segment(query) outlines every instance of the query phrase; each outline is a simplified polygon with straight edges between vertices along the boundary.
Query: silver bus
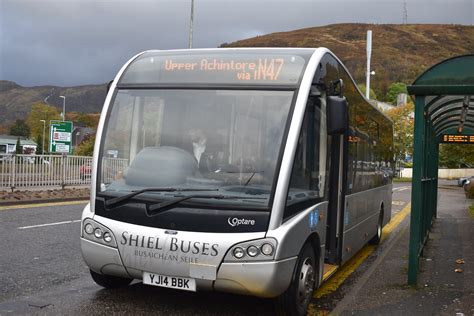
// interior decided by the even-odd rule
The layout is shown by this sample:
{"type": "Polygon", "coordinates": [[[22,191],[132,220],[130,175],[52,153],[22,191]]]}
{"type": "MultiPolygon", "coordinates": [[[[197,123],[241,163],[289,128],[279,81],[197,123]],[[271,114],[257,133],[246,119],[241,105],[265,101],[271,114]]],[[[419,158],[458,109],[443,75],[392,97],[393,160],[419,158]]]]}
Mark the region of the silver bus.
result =
{"type": "Polygon", "coordinates": [[[347,70],[329,49],[273,48],[148,51],[138,54],[125,64],[111,84],[106,98],[97,132],[93,162],[91,200],[82,213],[81,246],[84,259],[95,283],[107,288],[126,286],[135,278],[148,285],[191,291],[214,290],[275,299],[279,311],[294,315],[305,314],[314,290],[368,242],[377,244],[380,240],[383,226],[390,220],[393,167],[393,123],[363,97],[347,70]]]}

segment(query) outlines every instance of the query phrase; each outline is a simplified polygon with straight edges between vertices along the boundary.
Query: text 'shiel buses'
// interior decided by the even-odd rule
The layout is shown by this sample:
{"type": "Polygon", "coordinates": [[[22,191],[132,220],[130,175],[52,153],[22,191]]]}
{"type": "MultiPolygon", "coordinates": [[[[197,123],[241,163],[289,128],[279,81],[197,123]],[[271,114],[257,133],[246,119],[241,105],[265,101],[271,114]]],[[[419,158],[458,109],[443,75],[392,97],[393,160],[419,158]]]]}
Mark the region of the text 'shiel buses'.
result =
{"type": "Polygon", "coordinates": [[[217,291],[274,298],[280,314],[305,315],[314,290],[369,242],[376,244],[381,240],[382,228],[390,221],[393,168],[393,123],[362,96],[343,64],[328,49],[268,48],[145,51],[131,59],[117,75],[108,93],[97,133],[90,204],[82,211],[81,249],[94,281],[105,288],[126,286],[135,279],[147,285],[189,291],[217,291]]]}
{"type": "Polygon", "coordinates": [[[126,72],[120,83],[132,83],[165,84],[169,83],[190,84],[194,83],[209,84],[245,84],[249,83],[275,85],[293,85],[298,84],[306,61],[299,55],[270,55],[244,54],[240,55],[214,54],[179,55],[169,56],[142,56],[126,72]]]}

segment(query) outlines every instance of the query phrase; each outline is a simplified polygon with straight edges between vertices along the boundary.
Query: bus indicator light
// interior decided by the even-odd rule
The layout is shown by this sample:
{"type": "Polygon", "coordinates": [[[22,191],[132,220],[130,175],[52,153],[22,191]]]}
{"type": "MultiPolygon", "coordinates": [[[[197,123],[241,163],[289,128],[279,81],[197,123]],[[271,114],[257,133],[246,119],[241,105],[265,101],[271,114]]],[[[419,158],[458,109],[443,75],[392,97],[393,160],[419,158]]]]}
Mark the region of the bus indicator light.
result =
{"type": "Polygon", "coordinates": [[[93,232],[93,226],[89,223],[87,223],[84,227],[84,231],[88,234],[92,234],[93,232]]]}

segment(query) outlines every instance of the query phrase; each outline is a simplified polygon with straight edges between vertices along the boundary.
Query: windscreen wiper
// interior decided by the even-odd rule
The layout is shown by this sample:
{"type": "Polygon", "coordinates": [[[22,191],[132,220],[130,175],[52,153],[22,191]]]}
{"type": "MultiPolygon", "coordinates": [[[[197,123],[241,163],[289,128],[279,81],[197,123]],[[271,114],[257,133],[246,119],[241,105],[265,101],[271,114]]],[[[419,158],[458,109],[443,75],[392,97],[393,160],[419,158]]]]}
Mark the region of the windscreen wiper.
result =
{"type": "Polygon", "coordinates": [[[265,199],[267,198],[251,197],[236,196],[228,195],[200,195],[195,194],[191,195],[185,196],[180,196],[175,199],[157,203],[156,204],[152,204],[148,206],[148,215],[155,215],[160,210],[182,202],[186,200],[195,198],[216,199],[222,200],[227,199],[265,199]]]}
{"type": "Polygon", "coordinates": [[[148,192],[175,192],[198,191],[218,191],[218,189],[201,189],[193,188],[169,188],[166,187],[162,188],[148,188],[136,191],[134,191],[131,193],[118,197],[107,200],[106,199],[105,206],[108,207],[112,207],[123,202],[128,200],[140,194],[148,192]]]}

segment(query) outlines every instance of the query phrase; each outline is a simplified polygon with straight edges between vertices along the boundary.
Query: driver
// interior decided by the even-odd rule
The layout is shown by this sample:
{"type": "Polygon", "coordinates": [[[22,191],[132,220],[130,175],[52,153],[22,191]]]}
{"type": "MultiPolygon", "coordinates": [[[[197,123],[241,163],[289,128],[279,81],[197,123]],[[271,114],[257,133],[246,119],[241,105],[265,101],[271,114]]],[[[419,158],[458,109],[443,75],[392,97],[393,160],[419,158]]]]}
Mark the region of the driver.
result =
{"type": "Polygon", "coordinates": [[[204,173],[215,172],[218,168],[216,161],[217,157],[215,153],[211,152],[209,144],[208,139],[202,129],[196,129],[198,128],[189,130],[189,134],[191,141],[192,149],[192,153],[196,160],[198,164],[200,171],[204,173]]]}

